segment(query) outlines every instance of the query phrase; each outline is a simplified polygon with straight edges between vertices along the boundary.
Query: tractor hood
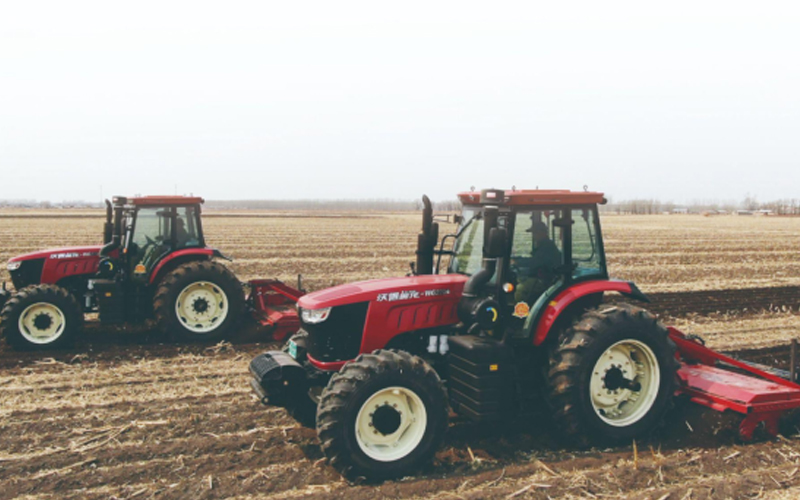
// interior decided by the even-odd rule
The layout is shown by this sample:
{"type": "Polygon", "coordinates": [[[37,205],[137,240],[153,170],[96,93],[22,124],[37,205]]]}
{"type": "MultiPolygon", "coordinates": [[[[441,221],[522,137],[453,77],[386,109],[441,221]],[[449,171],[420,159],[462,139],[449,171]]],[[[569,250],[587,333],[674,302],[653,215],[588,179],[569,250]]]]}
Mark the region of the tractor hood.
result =
{"type": "Polygon", "coordinates": [[[316,309],[351,304],[361,302],[385,302],[389,303],[420,302],[437,297],[448,296],[456,298],[460,297],[465,283],[469,277],[459,274],[450,274],[446,275],[424,275],[371,280],[341,285],[311,293],[301,297],[298,302],[298,307],[305,309],[316,309]]]}
{"type": "Polygon", "coordinates": [[[47,249],[13,257],[7,262],[18,262],[37,259],[61,259],[89,257],[98,255],[101,248],[100,244],[95,246],[85,246],[67,247],[47,249]]]}

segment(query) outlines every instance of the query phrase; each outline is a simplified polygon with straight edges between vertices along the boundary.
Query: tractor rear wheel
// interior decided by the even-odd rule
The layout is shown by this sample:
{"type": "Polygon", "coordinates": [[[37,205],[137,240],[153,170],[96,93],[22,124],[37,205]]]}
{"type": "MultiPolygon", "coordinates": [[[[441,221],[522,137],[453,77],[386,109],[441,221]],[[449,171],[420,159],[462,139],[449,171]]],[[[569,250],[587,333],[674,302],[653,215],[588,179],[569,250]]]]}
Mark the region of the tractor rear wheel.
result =
{"type": "Polygon", "coordinates": [[[80,329],[83,319],[82,312],[75,297],[65,289],[56,285],[42,284],[25,287],[14,294],[5,304],[0,315],[0,330],[10,345],[19,350],[37,350],[61,348],[69,344],[80,329]]]}
{"type": "Polygon", "coordinates": [[[554,418],[566,435],[583,444],[591,442],[604,443],[627,442],[634,438],[645,436],[660,424],[666,412],[672,405],[678,364],[675,358],[675,345],[669,338],[667,329],[650,313],[643,309],[625,304],[599,306],[597,310],[588,311],[574,324],[563,333],[551,355],[548,376],[549,401],[555,413],[554,418]]]}
{"type": "Polygon", "coordinates": [[[225,336],[230,331],[242,312],[244,301],[242,285],[231,271],[223,265],[214,261],[196,261],[180,265],[163,278],[154,296],[154,310],[156,321],[162,331],[185,341],[201,341],[217,340],[225,336]]]}
{"type": "Polygon", "coordinates": [[[431,366],[422,359],[402,351],[377,350],[372,354],[362,355],[346,365],[332,377],[322,394],[317,412],[317,431],[325,454],[334,468],[347,478],[385,479],[403,476],[429,461],[441,443],[447,424],[447,399],[441,380],[431,366]]]}

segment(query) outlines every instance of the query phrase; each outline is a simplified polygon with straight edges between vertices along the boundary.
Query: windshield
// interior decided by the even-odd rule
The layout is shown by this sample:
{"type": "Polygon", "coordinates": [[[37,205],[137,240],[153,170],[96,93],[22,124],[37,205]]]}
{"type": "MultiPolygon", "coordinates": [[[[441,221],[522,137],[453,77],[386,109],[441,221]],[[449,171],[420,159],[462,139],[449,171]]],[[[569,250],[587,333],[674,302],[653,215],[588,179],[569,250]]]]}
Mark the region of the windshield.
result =
{"type": "Polygon", "coordinates": [[[451,258],[449,272],[470,275],[471,275],[481,268],[484,226],[483,219],[472,219],[479,211],[475,208],[464,208],[462,213],[463,221],[459,229],[460,234],[455,243],[454,248],[455,255],[451,258]]]}

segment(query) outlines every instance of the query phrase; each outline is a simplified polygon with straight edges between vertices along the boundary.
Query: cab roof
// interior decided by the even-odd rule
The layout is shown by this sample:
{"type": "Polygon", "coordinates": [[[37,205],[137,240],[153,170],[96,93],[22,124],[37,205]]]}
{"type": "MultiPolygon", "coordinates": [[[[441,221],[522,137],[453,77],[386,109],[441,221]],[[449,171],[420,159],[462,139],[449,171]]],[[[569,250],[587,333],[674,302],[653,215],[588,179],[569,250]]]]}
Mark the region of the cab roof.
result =
{"type": "MultiPolygon", "coordinates": [[[[607,201],[602,192],[560,190],[507,190],[503,191],[503,202],[494,202],[490,204],[509,206],[577,205],[594,204],[605,204],[607,201]]],[[[459,200],[465,205],[475,205],[488,204],[481,202],[481,191],[476,191],[458,193],[459,200]]]]}
{"type": "Polygon", "coordinates": [[[168,206],[172,205],[179,206],[198,204],[204,203],[204,199],[200,197],[174,196],[141,196],[128,198],[122,197],[114,197],[114,202],[120,204],[129,204],[137,206],[168,206]]]}

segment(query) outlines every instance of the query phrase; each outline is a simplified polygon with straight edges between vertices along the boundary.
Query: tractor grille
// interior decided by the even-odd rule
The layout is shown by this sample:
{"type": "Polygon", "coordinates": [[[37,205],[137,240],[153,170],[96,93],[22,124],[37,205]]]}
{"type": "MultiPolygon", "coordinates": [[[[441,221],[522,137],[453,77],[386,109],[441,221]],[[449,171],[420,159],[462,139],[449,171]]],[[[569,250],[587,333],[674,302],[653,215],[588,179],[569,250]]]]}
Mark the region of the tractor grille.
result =
{"type": "MultiPolygon", "coordinates": [[[[302,322],[302,328],[308,333],[307,344],[307,352],[314,360],[325,362],[352,360],[359,355],[368,306],[368,302],[359,303],[333,307],[328,318],[321,323],[313,324],[302,322]]],[[[302,310],[299,315],[302,319],[302,310]]]]}
{"type": "Polygon", "coordinates": [[[34,259],[32,260],[23,261],[21,265],[17,270],[10,272],[10,276],[15,289],[19,290],[29,285],[38,284],[40,283],[44,264],[44,259],[34,259]]]}

